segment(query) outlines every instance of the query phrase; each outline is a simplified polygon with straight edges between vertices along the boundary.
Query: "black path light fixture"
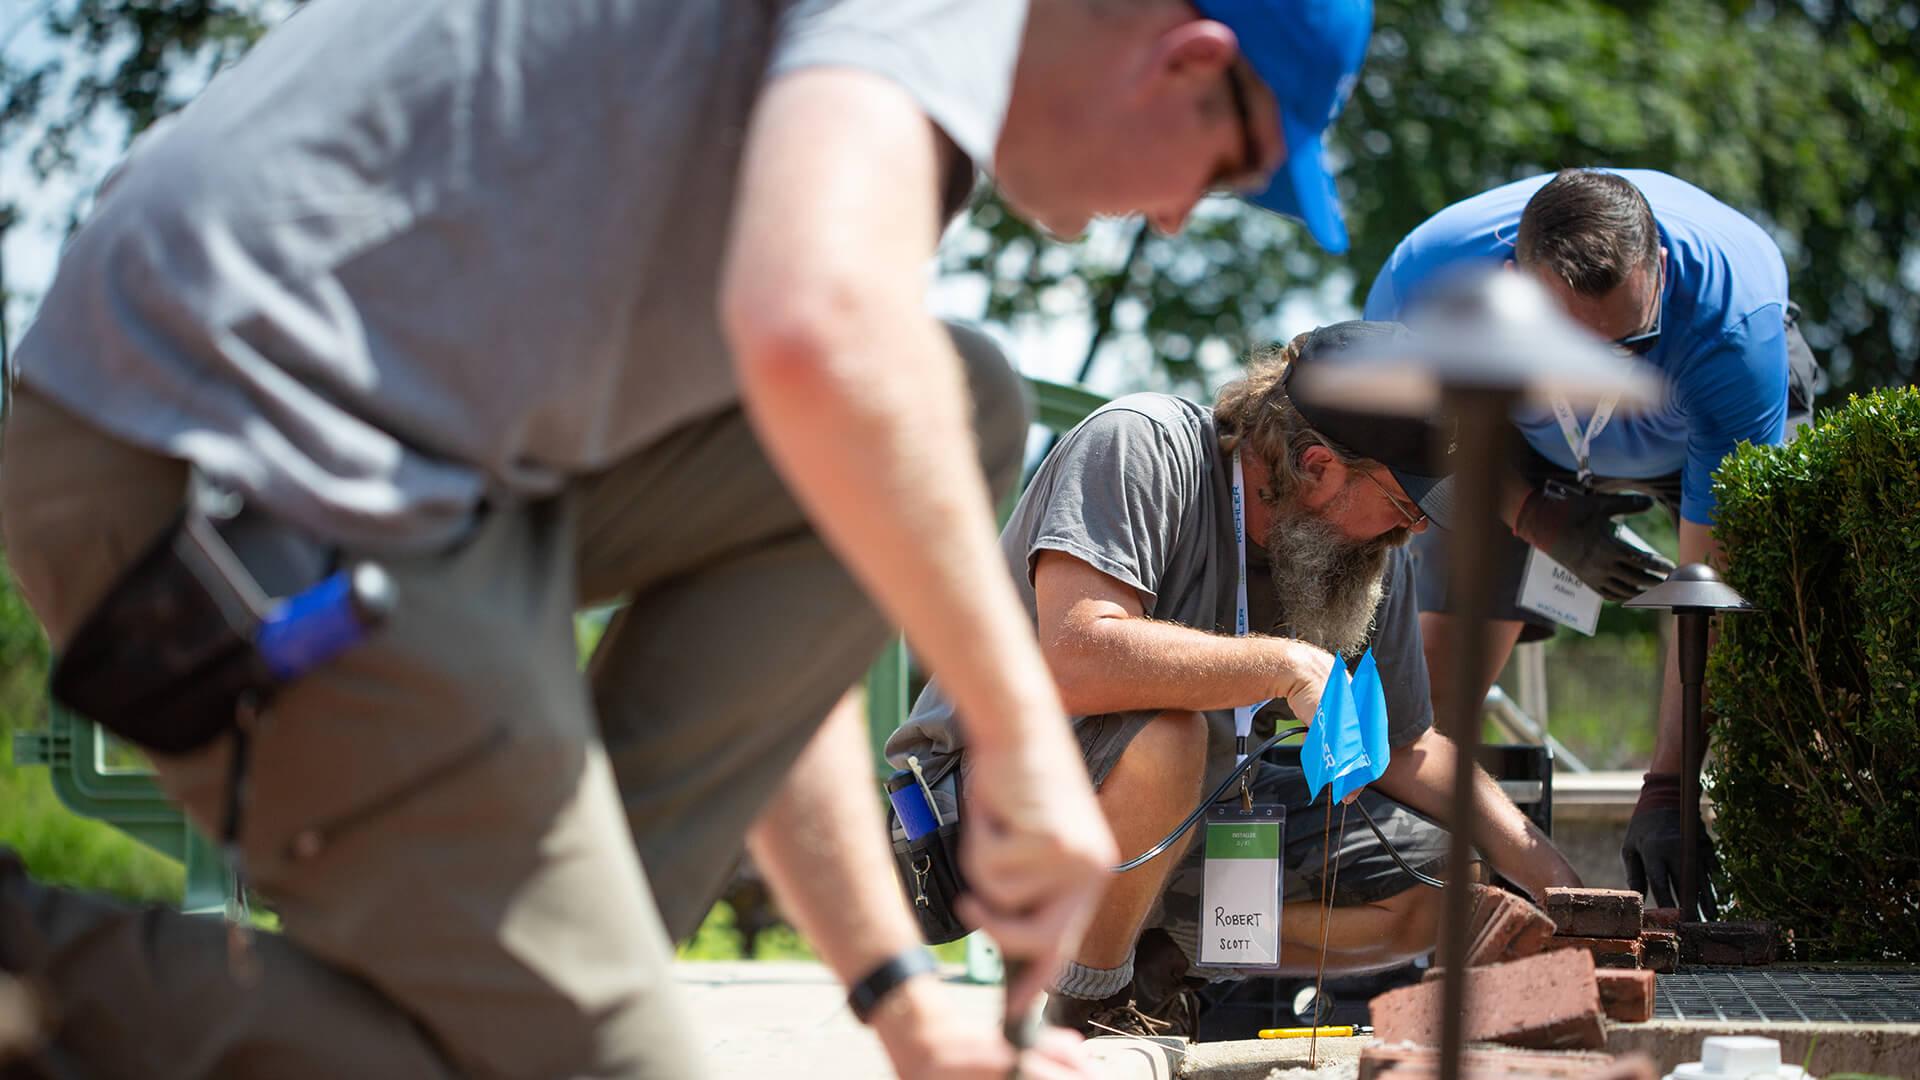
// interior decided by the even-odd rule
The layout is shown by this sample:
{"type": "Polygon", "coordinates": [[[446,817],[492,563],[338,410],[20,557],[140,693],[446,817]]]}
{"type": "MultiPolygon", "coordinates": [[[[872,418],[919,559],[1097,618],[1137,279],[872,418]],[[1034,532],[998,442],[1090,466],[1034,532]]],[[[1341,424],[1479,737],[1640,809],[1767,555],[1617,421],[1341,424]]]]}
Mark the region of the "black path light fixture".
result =
{"type": "Polygon", "coordinates": [[[1705,751],[1703,696],[1710,618],[1717,613],[1755,610],[1737,591],[1723,582],[1709,565],[1691,562],[1674,570],[1665,582],[1622,604],[1629,608],[1669,610],[1676,616],[1677,665],[1682,686],[1682,849],[1678,901],[1683,919],[1703,918],[1698,902],[1702,868],[1699,775],[1705,751]]]}
{"type": "Polygon", "coordinates": [[[1459,1080],[1466,1011],[1465,957],[1471,911],[1470,864],[1478,821],[1474,800],[1473,770],[1480,742],[1474,691],[1487,664],[1492,552],[1505,467],[1502,459],[1515,405],[1550,408],[1557,398],[1578,409],[1612,399],[1623,409],[1655,406],[1663,396],[1662,378],[1651,368],[1612,349],[1565,316],[1542,286],[1524,273],[1481,264],[1436,282],[1406,313],[1411,335],[1353,351],[1339,362],[1302,370],[1292,392],[1318,404],[1361,412],[1435,418],[1436,456],[1449,456],[1453,467],[1453,555],[1448,588],[1468,633],[1456,653],[1450,707],[1461,718],[1452,795],[1451,848],[1440,944],[1443,969],[1441,1080],[1459,1080]]]}

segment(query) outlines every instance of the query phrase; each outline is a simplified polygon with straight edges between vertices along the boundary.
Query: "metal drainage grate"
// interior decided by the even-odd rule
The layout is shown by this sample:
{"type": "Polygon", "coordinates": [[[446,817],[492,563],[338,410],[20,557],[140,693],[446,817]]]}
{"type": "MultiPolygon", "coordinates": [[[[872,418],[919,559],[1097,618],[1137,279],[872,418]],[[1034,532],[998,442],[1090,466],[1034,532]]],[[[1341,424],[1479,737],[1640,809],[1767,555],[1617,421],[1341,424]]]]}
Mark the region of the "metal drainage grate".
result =
{"type": "Polygon", "coordinates": [[[1748,968],[1724,969],[1707,968],[1657,976],[1655,1019],[1800,1022],[1920,1023],[1920,969],[1889,971],[1859,970],[1783,970],[1748,968]]]}

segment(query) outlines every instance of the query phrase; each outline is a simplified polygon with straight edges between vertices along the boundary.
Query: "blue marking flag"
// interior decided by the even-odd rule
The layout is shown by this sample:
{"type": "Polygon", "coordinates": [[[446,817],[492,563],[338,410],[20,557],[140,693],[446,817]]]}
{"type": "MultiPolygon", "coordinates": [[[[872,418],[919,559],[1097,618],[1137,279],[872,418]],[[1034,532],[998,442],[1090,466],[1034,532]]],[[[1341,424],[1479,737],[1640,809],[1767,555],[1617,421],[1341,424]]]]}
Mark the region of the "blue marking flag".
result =
{"type": "Polygon", "coordinates": [[[1352,678],[1352,694],[1359,720],[1362,743],[1368,759],[1366,784],[1377,781],[1387,770],[1391,762],[1391,747],[1388,737],[1388,713],[1383,683],[1373,653],[1370,648],[1363,656],[1352,678]]]}
{"type": "Polygon", "coordinates": [[[1316,799],[1322,787],[1332,786],[1332,800],[1339,801],[1382,776],[1391,757],[1386,735],[1386,713],[1384,690],[1370,649],[1351,678],[1343,660],[1334,664],[1315,715],[1301,746],[1301,761],[1311,797],[1316,799]]]}

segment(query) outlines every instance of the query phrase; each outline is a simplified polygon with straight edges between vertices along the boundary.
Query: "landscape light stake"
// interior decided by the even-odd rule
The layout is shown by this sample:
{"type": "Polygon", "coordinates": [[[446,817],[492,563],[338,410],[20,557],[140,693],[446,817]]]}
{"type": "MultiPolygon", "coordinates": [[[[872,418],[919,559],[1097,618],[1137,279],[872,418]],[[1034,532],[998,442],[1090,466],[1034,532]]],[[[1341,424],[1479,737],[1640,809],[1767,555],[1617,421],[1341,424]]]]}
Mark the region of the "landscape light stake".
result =
{"type": "Polygon", "coordinates": [[[1473,779],[1479,741],[1477,686],[1486,668],[1491,549],[1501,530],[1497,514],[1505,469],[1502,453],[1516,403],[1545,407],[1556,398],[1584,407],[1613,396],[1625,408],[1654,406],[1662,397],[1661,379],[1652,369],[1609,348],[1560,312],[1542,286],[1524,273],[1476,265],[1435,284],[1408,309],[1409,336],[1356,348],[1334,363],[1303,369],[1291,388],[1301,399],[1356,412],[1443,418],[1435,433],[1437,456],[1452,457],[1454,507],[1450,591],[1469,630],[1455,656],[1451,707],[1459,721],[1452,796],[1451,849],[1439,947],[1443,967],[1441,1080],[1459,1080],[1467,1014],[1465,965],[1471,912],[1470,862],[1477,825],[1473,779]]]}
{"type": "Polygon", "coordinates": [[[1676,568],[1664,583],[1622,604],[1627,608],[1669,610],[1676,618],[1677,663],[1682,686],[1682,856],[1678,901],[1683,920],[1702,918],[1699,907],[1701,827],[1699,775],[1706,747],[1704,732],[1703,693],[1710,619],[1716,613],[1754,610],[1738,592],[1724,583],[1710,566],[1698,562],[1676,568]]]}
{"type": "Polygon", "coordinates": [[[1442,1079],[1458,1080],[1459,1050],[1465,1039],[1467,1008],[1465,975],[1472,913],[1471,864],[1478,822],[1474,799],[1474,768],[1481,740],[1477,686],[1487,665],[1492,551],[1496,537],[1502,464],[1498,457],[1516,392],[1510,389],[1444,385],[1443,412],[1458,422],[1459,434],[1455,451],[1456,534],[1450,546],[1449,589],[1466,632],[1458,644],[1448,704],[1456,742],[1450,818],[1450,846],[1438,958],[1445,972],[1442,990],[1442,1079]]]}

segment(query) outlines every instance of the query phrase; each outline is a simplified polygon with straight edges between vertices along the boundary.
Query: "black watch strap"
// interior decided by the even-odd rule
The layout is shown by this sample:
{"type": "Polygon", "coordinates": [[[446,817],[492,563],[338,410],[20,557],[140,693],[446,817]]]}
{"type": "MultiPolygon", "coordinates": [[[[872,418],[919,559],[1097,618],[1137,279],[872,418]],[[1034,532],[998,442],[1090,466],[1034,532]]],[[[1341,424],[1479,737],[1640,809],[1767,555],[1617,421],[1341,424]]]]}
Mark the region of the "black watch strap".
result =
{"type": "Polygon", "coordinates": [[[936,970],[939,962],[925,946],[917,945],[903,951],[879,965],[853,986],[848,993],[848,1004],[855,1017],[863,1023],[868,1022],[873,1012],[888,994],[914,976],[936,970]]]}

